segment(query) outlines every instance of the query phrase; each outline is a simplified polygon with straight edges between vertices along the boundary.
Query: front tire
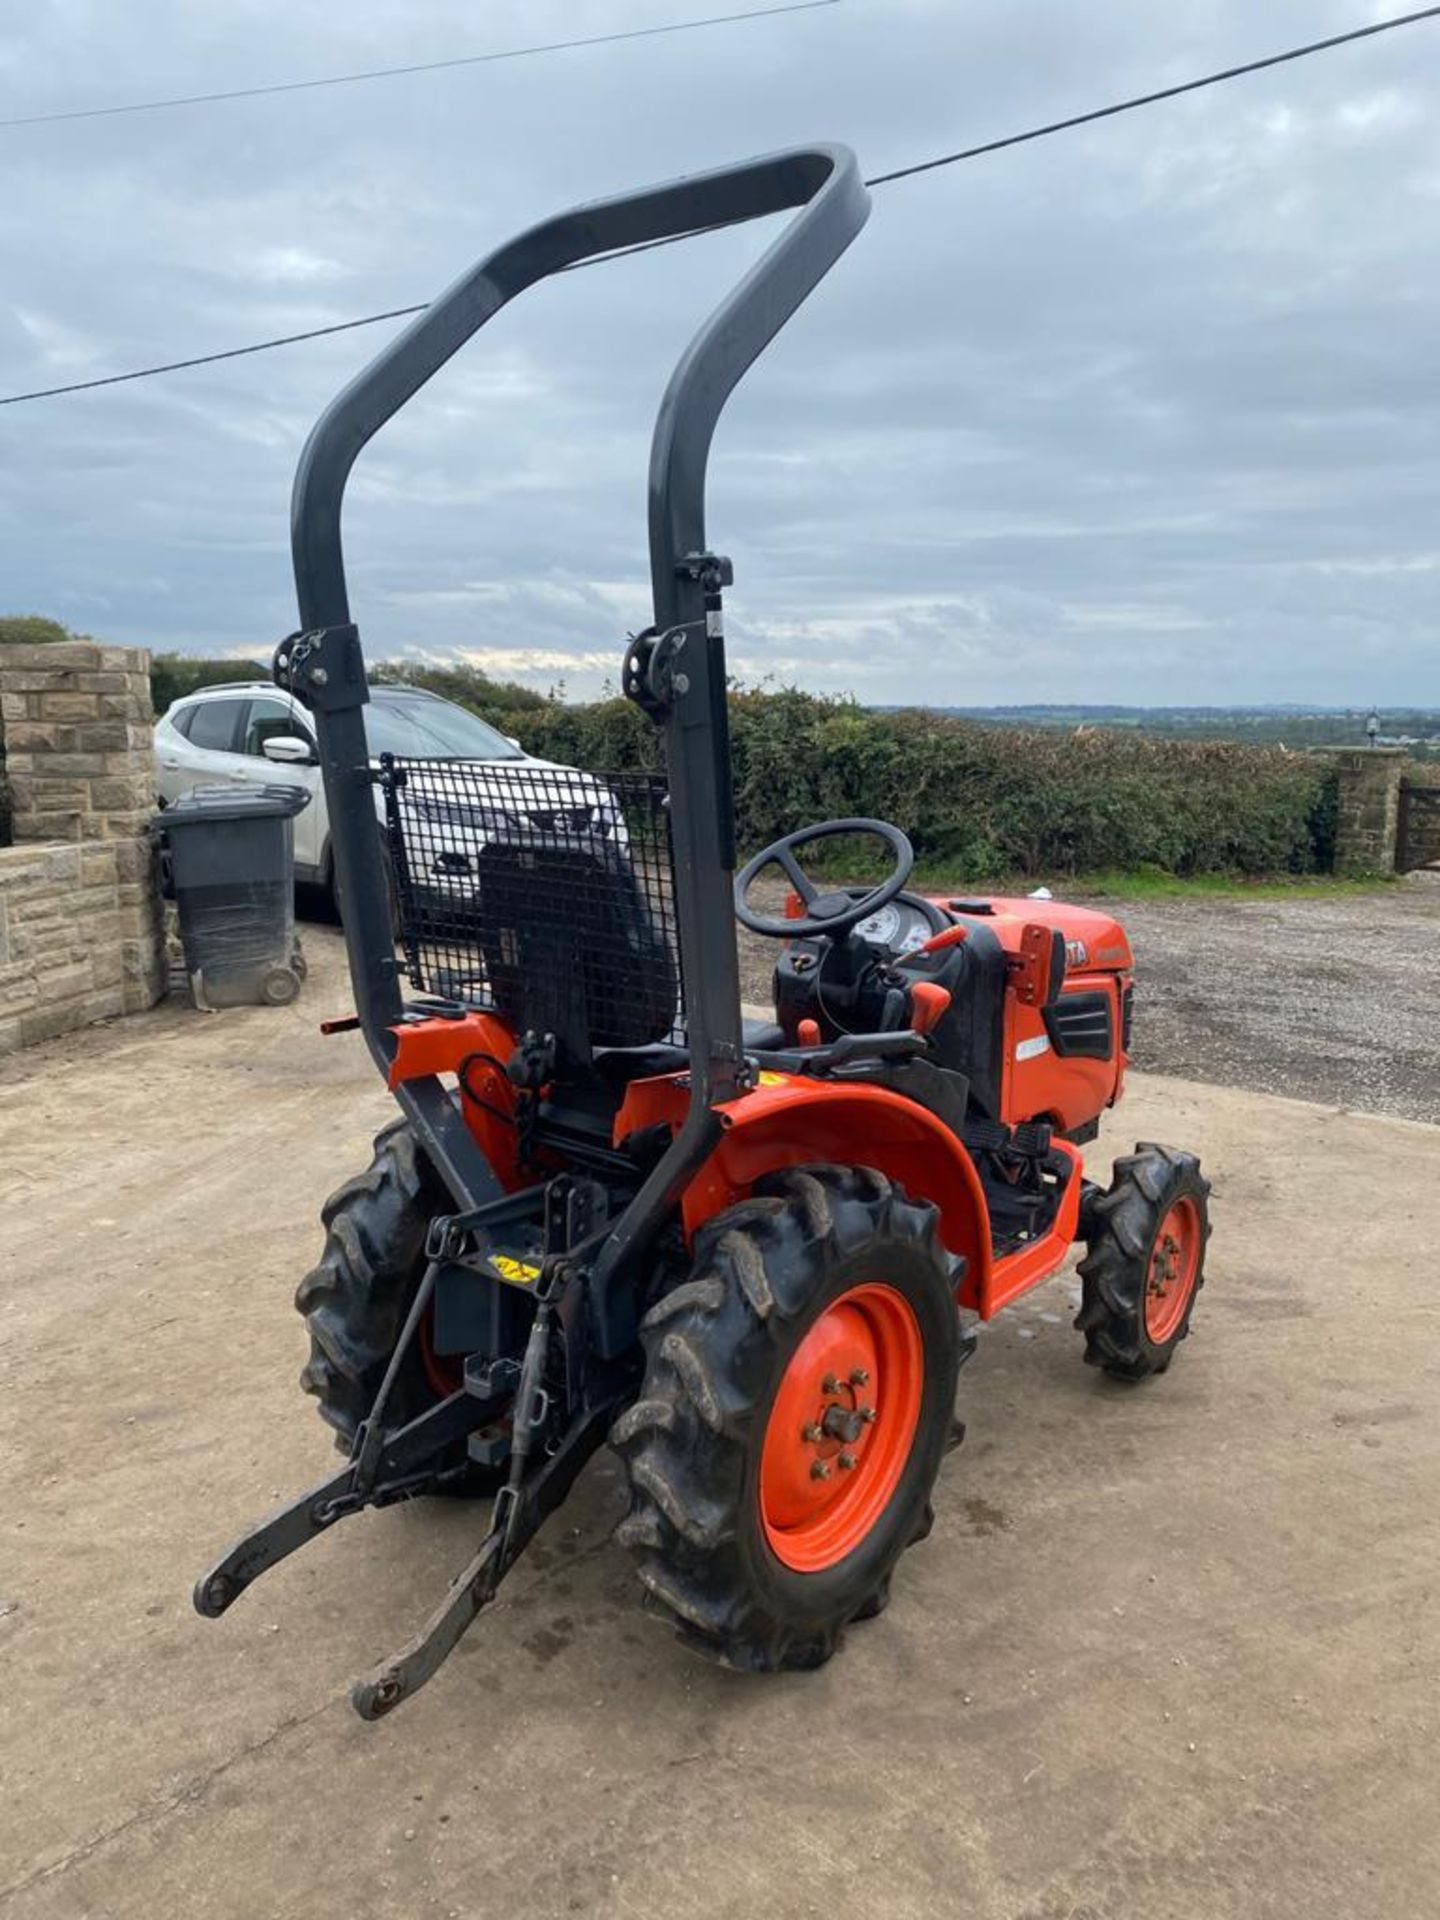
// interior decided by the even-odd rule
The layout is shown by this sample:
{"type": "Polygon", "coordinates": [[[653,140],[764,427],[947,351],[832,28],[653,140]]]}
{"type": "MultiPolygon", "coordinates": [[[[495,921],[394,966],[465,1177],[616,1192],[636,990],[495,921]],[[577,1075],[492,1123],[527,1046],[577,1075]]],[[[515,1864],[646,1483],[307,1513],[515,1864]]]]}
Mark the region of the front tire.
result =
{"type": "Polygon", "coordinates": [[[1205,1251],[1210,1231],[1208,1209],[1209,1185],[1194,1154],[1142,1141],[1131,1155],[1116,1160],[1111,1188],[1089,1201],[1086,1213],[1088,1250],[1078,1269],[1083,1288],[1082,1305],[1074,1325],[1086,1334],[1085,1361],[1117,1378],[1136,1381],[1165,1371],[1189,1328],[1195,1300],[1204,1280],[1205,1251]]]}
{"type": "Polygon", "coordinates": [[[722,1664],[751,1672],[817,1667],[835,1652],[847,1623],[882,1610],[895,1564],[907,1546],[930,1530],[930,1493],[951,1433],[959,1350],[952,1261],[938,1239],[938,1214],[871,1170],[820,1166],[785,1171],[759,1182],[755,1196],[711,1220],[696,1237],[693,1275],[654,1306],[641,1329],[648,1364],[639,1398],[611,1430],[629,1477],[632,1507],[617,1536],[633,1553],[649,1607],[670,1620],[685,1643],[722,1664]]]}

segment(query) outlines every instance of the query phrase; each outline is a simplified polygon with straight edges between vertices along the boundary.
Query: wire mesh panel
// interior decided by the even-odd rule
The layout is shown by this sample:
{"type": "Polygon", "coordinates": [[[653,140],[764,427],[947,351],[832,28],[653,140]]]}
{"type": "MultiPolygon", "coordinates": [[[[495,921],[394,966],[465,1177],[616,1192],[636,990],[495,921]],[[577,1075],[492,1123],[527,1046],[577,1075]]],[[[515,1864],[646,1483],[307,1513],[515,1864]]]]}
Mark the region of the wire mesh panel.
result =
{"type": "Polygon", "coordinates": [[[666,786],[659,774],[596,774],[535,764],[382,757],[388,840],[406,974],[416,990],[502,1013],[518,1030],[555,1034],[560,1057],[572,1065],[587,1063],[596,1047],[637,1046],[681,1038],[682,998],[666,786]]]}

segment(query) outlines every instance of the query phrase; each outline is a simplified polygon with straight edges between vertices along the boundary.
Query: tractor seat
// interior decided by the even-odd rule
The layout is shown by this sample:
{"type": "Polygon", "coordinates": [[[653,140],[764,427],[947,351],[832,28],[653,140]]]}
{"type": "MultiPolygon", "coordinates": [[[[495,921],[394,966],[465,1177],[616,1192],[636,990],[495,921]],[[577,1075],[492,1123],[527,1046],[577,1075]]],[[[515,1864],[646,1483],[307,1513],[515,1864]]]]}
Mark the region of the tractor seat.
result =
{"type": "Polygon", "coordinates": [[[483,847],[476,862],[480,911],[478,940],[494,1005],[516,1030],[554,1034],[559,1072],[566,1081],[586,1078],[599,1052],[665,1053],[680,996],[679,968],[666,923],[641,885],[630,857],[611,845],[573,845],[562,838],[533,833],[516,842],[494,841],[483,847]]]}
{"type": "MultiPolygon", "coordinates": [[[[600,1048],[595,1052],[595,1065],[602,1078],[611,1086],[622,1086],[633,1080],[683,1072],[689,1065],[688,1051],[683,1045],[657,1041],[645,1046],[600,1048]]],[[[743,1044],[747,1052],[777,1050],[787,1046],[783,1030],[775,1021],[743,1019],[743,1044]]]]}

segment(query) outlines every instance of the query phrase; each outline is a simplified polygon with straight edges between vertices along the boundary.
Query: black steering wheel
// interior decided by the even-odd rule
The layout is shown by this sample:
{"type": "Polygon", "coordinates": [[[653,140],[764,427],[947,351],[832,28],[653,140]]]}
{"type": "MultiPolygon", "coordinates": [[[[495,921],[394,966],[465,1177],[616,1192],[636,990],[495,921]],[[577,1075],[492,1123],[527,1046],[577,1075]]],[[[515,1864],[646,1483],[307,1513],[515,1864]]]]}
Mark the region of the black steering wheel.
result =
{"type": "Polygon", "coordinates": [[[901,892],[913,869],[915,854],[906,834],[892,824],[868,818],[847,818],[810,826],[774,842],[747,863],[734,881],[735,912],[741,924],[754,933],[777,939],[841,935],[891,901],[901,892]],[[796,850],[807,844],[853,834],[866,834],[884,841],[892,856],[892,871],[879,885],[858,898],[848,889],[821,890],[804,874],[796,858],[796,850]],[[805,916],[798,918],[768,917],[749,907],[746,897],[759,874],[770,865],[779,866],[805,906],[805,916]]]}

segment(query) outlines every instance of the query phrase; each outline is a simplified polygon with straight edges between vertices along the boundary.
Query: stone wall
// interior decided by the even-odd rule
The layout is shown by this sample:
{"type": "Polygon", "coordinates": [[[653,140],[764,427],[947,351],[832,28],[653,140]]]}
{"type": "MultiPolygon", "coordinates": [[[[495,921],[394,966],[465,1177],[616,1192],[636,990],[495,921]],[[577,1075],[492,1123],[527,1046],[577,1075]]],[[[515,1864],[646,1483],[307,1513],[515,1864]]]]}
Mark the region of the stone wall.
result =
{"type": "Polygon", "coordinates": [[[155,858],[148,827],[155,806],[148,656],[143,650],[70,643],[0,646],[0,725],[4,733],[15,845],[0,849],[0,1054],[73,1028],[152,1005],[163,993],[163,949],[155,858]]]}
{"type": "Polygon", "coordinates": [[[1335,871],[1354,876],[1394,871],[1400,781],[1406,765],[1405,749],[1368,747],[1342,750],[1334,754],[1338,776],[1335,871]]]}

